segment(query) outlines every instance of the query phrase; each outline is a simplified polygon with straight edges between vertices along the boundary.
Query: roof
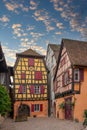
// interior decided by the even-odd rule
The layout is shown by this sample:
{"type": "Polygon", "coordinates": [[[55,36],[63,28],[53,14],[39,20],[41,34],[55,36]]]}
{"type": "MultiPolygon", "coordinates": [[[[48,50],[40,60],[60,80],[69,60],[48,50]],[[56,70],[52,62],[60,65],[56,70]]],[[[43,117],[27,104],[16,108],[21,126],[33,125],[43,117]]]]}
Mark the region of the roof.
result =
{"type": "Polygon", "coordinates": [[[83,41],[74,40],[66,39],[62,39],[62,41],[59,54],[58,59],[57,65],[54,78],[55,79],[59,64],[61,56],[61,54],[63,46],[65,47],[68,55],[71,62],[72,66],[87,66],[87,42],[83,41]]]}
{"type": "Polygon", "coordinates": [[[18,53],[15,55],[20,56],[30,56],[39,57],[43,57],[45,56],[41,55],[34,50],[30,49],[27,50],[21,53],[18,53]]]}
{"type": "Polygon", "coordinates": [[[3,51],[2,50],[1,43],[0,46],[0,72],[7,72],[8,69],[7,66],[6,62],[3,51]]]}
{"type": "Polygon", "coordinates": [[[64,39],[62,41],[62,45],[63,43],[66,48],[66,50],[67,52],[72,65],[78,65],[83,66],[87,66],[87,42],[74,40],[64,39]]]}
{"type": "Polygon", "coordinates": [[[60,48],[60,45],[54,44],[50,44],[47,46],[51,46],[50,47],[53,51],[55,56],[56,62],[58,59],[59,52],[60,48]]]}

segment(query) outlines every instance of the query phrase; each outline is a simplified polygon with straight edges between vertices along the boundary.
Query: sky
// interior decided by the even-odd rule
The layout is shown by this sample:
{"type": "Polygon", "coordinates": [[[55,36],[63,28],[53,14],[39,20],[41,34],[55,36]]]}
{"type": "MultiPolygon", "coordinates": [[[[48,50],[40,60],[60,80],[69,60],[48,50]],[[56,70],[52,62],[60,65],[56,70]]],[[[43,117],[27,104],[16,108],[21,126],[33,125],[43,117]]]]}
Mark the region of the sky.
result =
{"type": "Polygon", "coordinates": [[[60,44],[63,37],[64,38],[73,39],[78,40],[87,41],[87,0],[0,0],[0,40],[7,64],[13,67],[16,59],[16,53],[20,53],[30,48],[34,49],[35,50],[39,53],[43,55],[47,54],[46,53],[48,44],[60,44]]]}

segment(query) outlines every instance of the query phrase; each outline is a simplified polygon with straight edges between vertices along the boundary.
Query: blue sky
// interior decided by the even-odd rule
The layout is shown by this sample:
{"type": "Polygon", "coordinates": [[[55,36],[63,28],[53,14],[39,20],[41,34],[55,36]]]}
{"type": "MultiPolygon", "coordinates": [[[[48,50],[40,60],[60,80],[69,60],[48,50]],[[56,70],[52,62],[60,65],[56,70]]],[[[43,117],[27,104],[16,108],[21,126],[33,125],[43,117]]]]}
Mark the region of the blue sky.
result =
{"type": "Polygon", "coordinates": [[[17,52],[18,53],[22,52],[31,47],[33,49],[42,54],[46,54],[47,45],[50,43],[53,44],[60,44],[62,39],[62,38],[66,38],[80,40],[87,41],[87,0],[1,0],[0,3],[0,39],[1,43],[6,59],[8,65],[14,65],[16,57],[15,57],[17,52]]]}

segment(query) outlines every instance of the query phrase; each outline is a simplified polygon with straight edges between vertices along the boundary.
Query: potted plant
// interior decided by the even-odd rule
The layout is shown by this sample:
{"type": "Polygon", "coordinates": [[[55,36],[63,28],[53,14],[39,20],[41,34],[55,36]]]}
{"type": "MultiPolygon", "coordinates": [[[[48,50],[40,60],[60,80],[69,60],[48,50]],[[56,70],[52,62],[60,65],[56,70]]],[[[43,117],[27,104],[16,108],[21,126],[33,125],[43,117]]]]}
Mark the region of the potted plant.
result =
{"type": "Polygon", "coordinates": [[[61,102],[63,103],[59,104],[59,108],[61,109],[65,109],[65,102],[61,102]]]}

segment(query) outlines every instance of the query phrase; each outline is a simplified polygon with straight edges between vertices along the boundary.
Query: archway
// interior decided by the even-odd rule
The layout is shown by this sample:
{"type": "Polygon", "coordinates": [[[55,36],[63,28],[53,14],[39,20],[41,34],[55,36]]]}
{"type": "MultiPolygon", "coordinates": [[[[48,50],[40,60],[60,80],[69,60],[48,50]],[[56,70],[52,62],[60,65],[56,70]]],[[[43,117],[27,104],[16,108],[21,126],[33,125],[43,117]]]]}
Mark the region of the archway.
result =
{"type": "Polygon", "coordinates": [[[18,115],[21,116],[30,116],[30,107],[29,106],[25,104],[21,104],[18,109],[18,115]]]}

